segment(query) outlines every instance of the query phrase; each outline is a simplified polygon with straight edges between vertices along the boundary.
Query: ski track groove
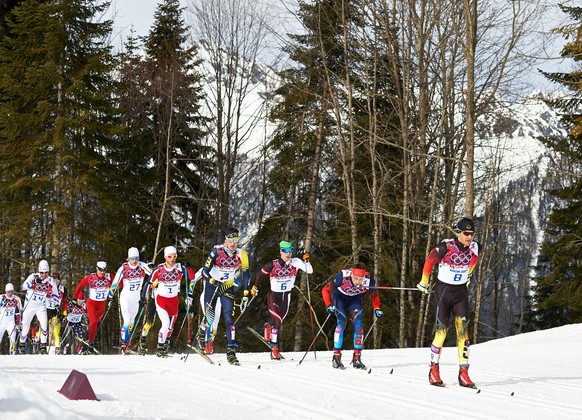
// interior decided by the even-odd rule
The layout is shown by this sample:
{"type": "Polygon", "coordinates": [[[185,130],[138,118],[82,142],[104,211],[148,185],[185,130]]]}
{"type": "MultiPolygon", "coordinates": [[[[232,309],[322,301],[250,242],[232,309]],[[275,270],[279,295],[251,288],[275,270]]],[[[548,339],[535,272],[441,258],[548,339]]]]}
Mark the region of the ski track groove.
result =
{"type": "MultiPolygon", "coordinates": [[[[532,397],[519,393],[511,397],[510,392],[506,392],[490,388],[491,387],[498,386],[494,383],[482,386],[477,383],[477,389],[473,390],[467,389],[463,389],[459,386],[450,386],[445,382],[446,388],[454,392],[463,393],[477,393],[478,390],[481,390],[480,397],[487,397],[495,395],[498,397],[508,397],[517,402],[522,403],[526,407],[534,406],[550,410],[561,409],[568,412],[567,414],[580,414],[580,408],[581,407],[548,400],[540,401],[539,397],[532,397]]],[[[423,383],[420,379],[411,376],[394,373],[389,375],[401,379],[405,379],[410,382],[423,383]]],[[[499,377],[492,373],[489,373],[489,375],[499,377]]],[[[512,378],[508,374],[507,378],[512,378]]],[[[480,376],[483,372],[479,372],[480,376]]],[[[428,384],[428,380],[424,383],[428,384]]]]}
{"type": "MultiPolygon", "coordinates": [[[[485,371],[481,372],[480,370],[479,375],[482,375],[497,378],[504,378],[508,380],[519,380],[525,383],[537,383],[550,385],[570,390],[578,391],[582,390],[582,386],[580,386],[564,383],[549,379],[540,378],[540,377],[535,378],[519,375],[508,375],[501,373],[497,373],[485,371]]],[[[574,379],[580,379],[578,378],[571,378],[574,379]]]]}
{"type": "MultiPolygon", "coordinates": [[[[305,400],[300,403],[285,397],[278,393],[274,403],[270,403],[271,399],[265,398],[255,392],[245,395],[245,400],[252,400],[260,407],[264,406],[267,401],[272,408],[285,410],[298,415],[308,418],[314,418],[314,414],[318,414],[317,418],[339,419],[352,420],[353,416],[344,416],[337,413],[332,413],[317,406],[313,405],[306,406],[305,400]]],[[[215,380],[207,377],[194,377],[182,375],[183,379],[195,385],[202,385],[211,388],[219,393],[225,392],[224,382],[215,380]]],[[[150,362],[129,360],[132,365],[142,367],[152,371],[159,366],[153,366],[150,362]]],[[[164,370],[182,374],[185,372],[176,366],[163,366],[164,370]]],[[[222,369],[214,359],[215,365],[211,365],[201,358],[200,363],[204,363],[210,368],[217,367],[222,369]]],[[[179,363],[185,363],[180,358],[181,354],[178,353],[174,355],[179,363]]],[[[243,366],[232,366],[232,368],[240,368],[243,366]]],[[[224,363],[230,367],[225,360],[219,363],[224,363]]]]}
{"type": "MultiPolygon", "coordinates": [[[[425,402],[420,399],[404,396],[393,389],[389,389],[390,393],[370,389],[365,386],[368,369],[364,370],[352,370],[348,367],[344,373],[348,375],[350,387],[354,385],[354,380],[362,381],[362,389],[366,389],[366,395],[389,406],[397,399],[399,407],[407,408],[415,412],[422,411],[429,416],[434,416],[435,410],[434,404],[430,402],[425,402]]],[[[254,372],[256,377],[268,375],[276,379],[281,379],[282,372],[277,372],[268,366],[271,361],[267,359],[266,364],[256,363],[255,361],[247,362],[242,361],[240,366],[233,366],[233,368],[242,369],[254,372]],[[251,363],[256,365],[257,367],[249,367],[251,363]],[[261,369],[257,369],[260,364],[261,369]]],[[[319,379],[308,378],[305,374],[295,374],[285,370],[284,375],[285,379],[293,381],[303,386],[307,382],[331,389],[337,388],[339,382],[332,380],[326,381],[319,379]]],[[[353,415],[342,416],[338,413],[331,414],[327,411],[321,411],[321,408],[310,404],[310,408],[304,408],[305,401],[299,406],[295,401],[283,399],[278,395],[278,400],[283,403],[292,405],[306,411],[300,413],[310,418],[315,410],[328,418],[337,419],[341,418],[353,420],[353,415]]],[[[466,409],[457,409],[453,407],[439,407],[439,416],[446,418],[453,416],[460,418],[466,417],[466,409]]],[[[473,413],[471,418],[482,419],[497,419],[495,416],[473,413]]],[[[224,389],[222,383],[216,381],[213,385],[220,390],[224,389]]],[[[264,398],[256,398],[257,403],[264,403],[264,398]]],[[[343,372],[334,369],[329,365],[330,372],[343,372]]],[[[144,367],[151,368],[151,364],[144,363],[144,367]]],[[[209,379],[197,381],[207,384],[209,379]]],[[[321,365],[315,367],[319,370],[324,369],[321,365]]],[[[274,407],[281,407],[277,403],[274,407]]]]}

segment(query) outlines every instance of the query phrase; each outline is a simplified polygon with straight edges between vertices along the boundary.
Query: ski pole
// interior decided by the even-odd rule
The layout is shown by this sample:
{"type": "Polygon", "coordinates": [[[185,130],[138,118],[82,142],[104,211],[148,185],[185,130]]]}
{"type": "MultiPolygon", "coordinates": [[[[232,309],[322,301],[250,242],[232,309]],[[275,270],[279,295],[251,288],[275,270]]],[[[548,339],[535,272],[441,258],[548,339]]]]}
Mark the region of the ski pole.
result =
{"type": "Polygon", "coordinates": [[[129,341],[131,342],[132,340],[142,315],[144,311],[145,305],[146,304],[140,304],[141,308],[138,314],[137,320],[136,321],[131,329],[131,333],[129,341]]]}
{"type": "Polygon", "coordinates": [[[106,311],[99,321],[99,323],[96,329],[95,333],[95,337],[97,337],[97,334],[100,329],[101,325],[103,325],[105,319],[110,310],[113,305],[113,300],[111,300],[107,305],[106,311]]]}
{"type": "Polygon", "coordinates": [[[386,290],[403,290],[416,291],[420,291],[416,288],[399,287],[383,286],[374,286],[376,287],[372,287],[368,288],[371,290],[373,289],[386,290]]]}
{"type": "Polygon", "coordinates": [[[311,349],[315,342],[317,338],[323,330],[324,327],[331,316],[331,313],[329,313],[322,324],[318,332],[315,336],[307,350],[299,362],[298,365],[300,365],[304,359],[311,349]]]}
{"type": "Polygon", "coordinates": [[[363,345],[369,335],[376,324],[379,318],[375,317],[375,318],[371,326],[365,336],[362,342],[362,346],[363,345]]]}
{"type": "Polygon", "coordinates": [[[246,311],[255,298],[256,298],[257,294],[255,294],[248,303],[246,307],[245,306],[245,310],[241,311],[241,312],[232,325],[234,326],[246,311]]]}

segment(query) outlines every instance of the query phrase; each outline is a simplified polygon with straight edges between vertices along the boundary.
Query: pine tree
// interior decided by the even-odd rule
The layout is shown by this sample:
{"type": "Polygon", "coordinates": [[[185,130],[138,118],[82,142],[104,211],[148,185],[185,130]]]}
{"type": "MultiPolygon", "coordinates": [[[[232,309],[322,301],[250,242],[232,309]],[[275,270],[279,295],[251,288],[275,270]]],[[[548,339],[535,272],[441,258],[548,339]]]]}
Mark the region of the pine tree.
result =
{"type": "Polygon", "coordinates": [[[144,109],[148,124],[142,139],[154,164],[156,184],[152,187],[150,208],[161,228],[156,240],[158,250],[169,243],[182,245],[198,249],[200,260],[204,247],[204,240],[211,210],[210,201],[214,193],[210,186],[213,176],[211,149],[203,145],[207,120],[201,113],[201,102],[203,98],[201,83],[202,78],[199,68],[201,61],[198,56],[196,44],[187,45],[187,31],[178,0],[165,0],[156,8],[154,25],[144,40],[145,56],[141,64],[144,80],[143,88],[147,102],[144,109]],[[167,192],[165,208],[163,201],[167,192]]]}
{"type": "Polygon", "coordinates": [[[116,205],[107,188],[113,169],[111,158],[115,156],[113,141],[117,128],[115,108],[112,93],[116,86],[111,76],[115,63],[107,42],[111,29],[111,21],[98,21],[108,3],[96,4],[87,0],[65,0],[50,2],[38,0],[25,0],[5,15],[5,25],[0,31],[0,157],[1,186],[0,217],[3,222],[2,237],[6,245],[6,252],[15,259],[31,263],[40,256],[51,260],[54,268],[79,277],[85,267],[92,267],[97,258],[107,258],[108,244],[116,227],[110,223],[108,211],[116,205]]]}
{"type": "MultiPolygon", "coordinates": [[[[538,327],[545,328],[582,321],[582,248],[580,239],[582,235],[582,180],[580,176],[582,169],[582,117],[579,110],[582,105],[582,72],[577,69],[569,73],[543,73],[551,80],[567,88],[571,94],[569,98],[550,101],[550,105],[559,111],[563,115],[562,119],[570,131],[567,137],[543,139],[544,143],[564,158],[566,173],[563,178],[566,186],[549,192],[561,202],[551,213],[546,231],[546,240],[543,244],[539,270],[540,277],[533,289],[535,293],[534,297],[533,318],[538,327]]],[[[561,5],[561,9],[570,16],[575,23],[558,29],[570,41],[563,47],[562,56],[578,62],[582,61],[582,7],[569,7],[561,5]]]]}

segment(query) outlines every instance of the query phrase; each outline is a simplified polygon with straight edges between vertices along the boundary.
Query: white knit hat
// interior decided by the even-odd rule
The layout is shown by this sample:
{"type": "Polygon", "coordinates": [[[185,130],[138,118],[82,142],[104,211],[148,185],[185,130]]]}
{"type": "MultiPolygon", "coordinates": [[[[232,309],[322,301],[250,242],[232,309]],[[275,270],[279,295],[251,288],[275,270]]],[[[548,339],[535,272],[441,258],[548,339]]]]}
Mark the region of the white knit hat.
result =
{"type": "Polygon", "coordinates": [[[128,258],[137,257],[139,258],[139,251],[136,247],[132,247],[128,249],[128,254],[127,256],[128,258]]]}
{"type": "Polygon", "coordinates": [[[7,283],[5,287],[5,292],[7,292],[14,291],[14,287],[12,283],[7,283]]]}
{"type": "Polygon", "coordinates": [[[50,270],[48,262],[45,260],[41,260],[38,265],[38,269],[39,273],[45,272],[49,272],[50,270]]]}
{"type": "Polygon", "coordinates": [[[177,251],[175,247],[173,246],[166,246],[164,250],[164,257],[167,257],[172,254],[176,254],[177,256],[177,251]]]}
{"type": "Polygon", "coordinates": [[[104,261],[98,261],[96,265],[97,269],[104,271],[106,270],[107,266],[106,262],[104,261]]]}

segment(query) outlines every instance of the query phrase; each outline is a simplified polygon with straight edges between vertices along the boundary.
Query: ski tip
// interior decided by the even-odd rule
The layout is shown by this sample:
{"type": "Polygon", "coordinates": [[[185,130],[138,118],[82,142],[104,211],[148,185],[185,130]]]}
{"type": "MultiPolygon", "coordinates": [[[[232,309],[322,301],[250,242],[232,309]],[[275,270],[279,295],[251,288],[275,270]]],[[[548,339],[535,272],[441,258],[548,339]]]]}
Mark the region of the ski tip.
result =
{"type": "Polygon", "coordinates": [[[368,372],[368,374],[370,374],[372,370],[371,367],[368,372]]]}
{"type": "Polygon", "coordinates": [[[261,365],[258,365],[257,369],[260,369],[261,367],[261,365]]]}
{"type": "Polygon", "coordinates": [[[393,367],[390,372],[390,374],[393,374],[393,367]]]}
{"type": "Polygon", "coordinates": [[[218,363],[218,366],[221,366],[221,363],[218,363]]]}
{"type": "Polygon", "coordinates": [[[481,391],[479,388],[477,391],[477,393],[478,395],[481,391]]]}
{"type": "Polygon", "coordinates": [[[514,396],[514,392],[511,392],[510,396],[514,396]]]}

